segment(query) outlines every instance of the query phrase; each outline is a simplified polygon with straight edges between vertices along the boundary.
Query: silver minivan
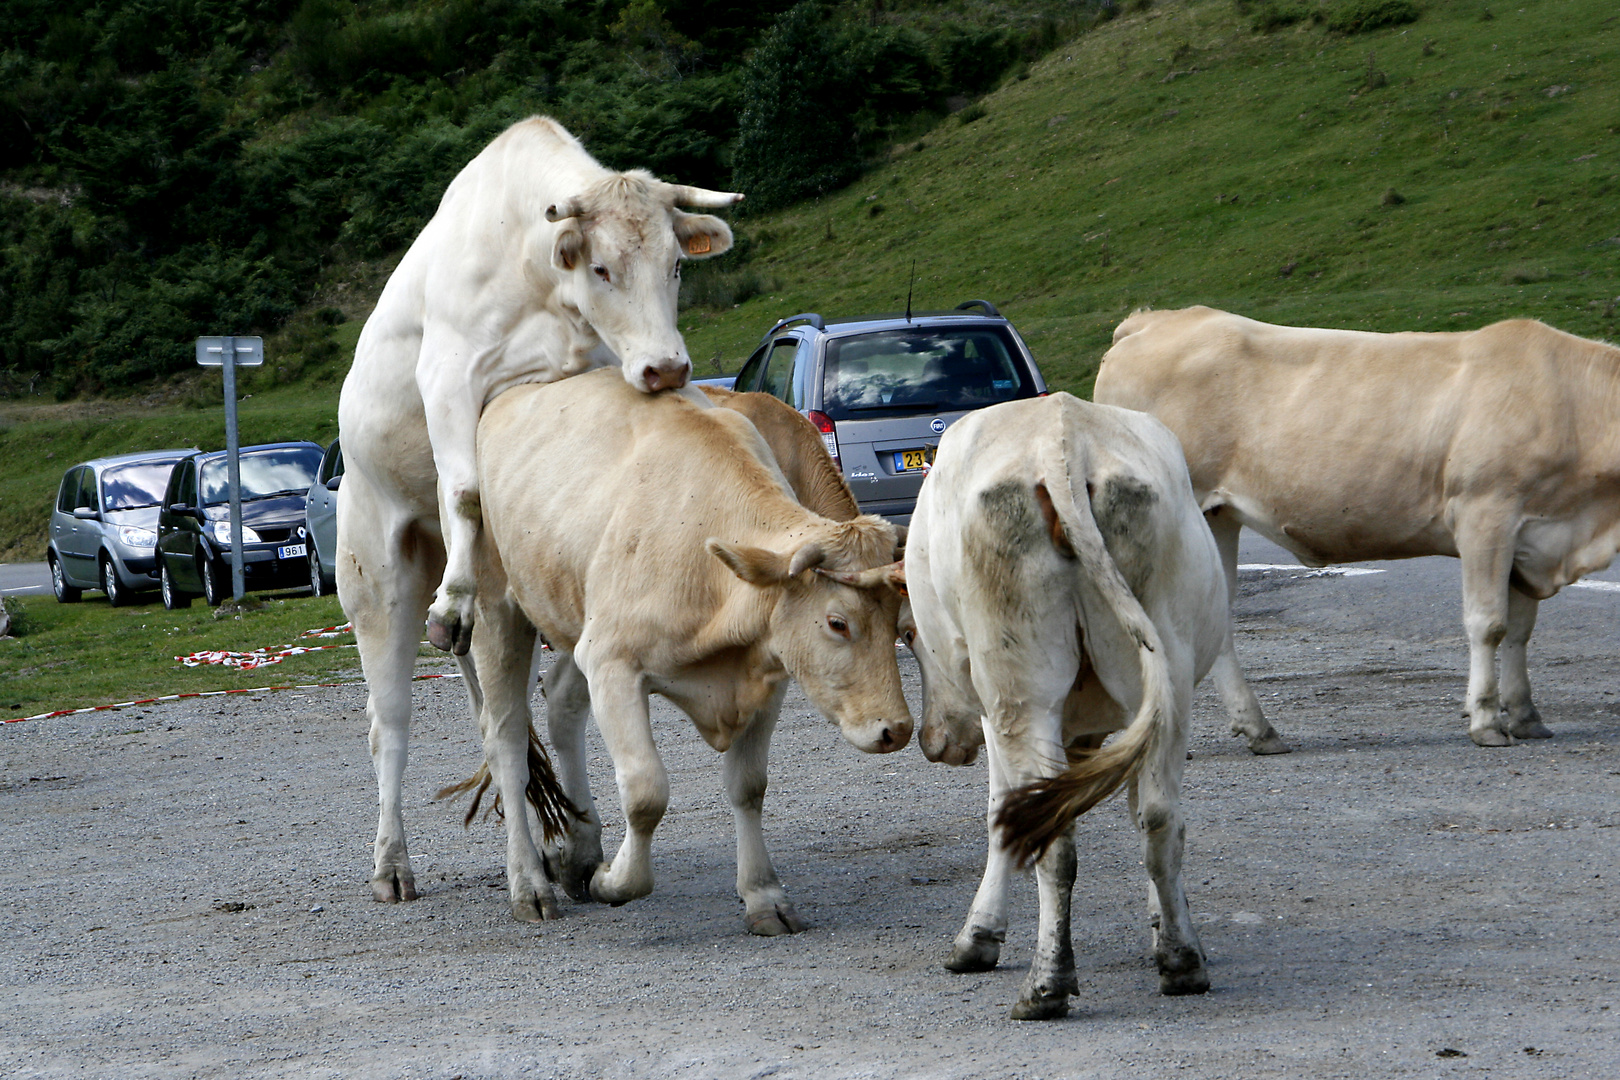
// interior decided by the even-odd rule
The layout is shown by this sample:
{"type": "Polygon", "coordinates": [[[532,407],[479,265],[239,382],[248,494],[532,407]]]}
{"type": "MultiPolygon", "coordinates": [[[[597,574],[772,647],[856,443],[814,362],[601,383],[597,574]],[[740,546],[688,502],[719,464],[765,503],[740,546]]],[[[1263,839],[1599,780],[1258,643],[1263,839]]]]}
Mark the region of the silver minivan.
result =
{"type": "Polygon", "coordinates": [[[922,482],[945,428],[968,412],[1001,402],[1044,395],[1047,387],[1029,349],[1012,325],[987,301],[970,299],[951,311],[833,320],[809,312],[776,323],[740,370],[732,387],[738,392],[761,391],[774,395],[805,414],[819,429],[830,455],[839,464],[863,512],[879,514],[901,524],[908,524],[922,482]]]}
{"type": "Polygon", "coordinates": [[[76,465],[65,472],[51,516],[46,557],[57,601],[67,603],[80,601],[83,589],[101,589],[114,607],[158,586],[155,554],[157,517],[168,478],[175,462],[197,451],[193,449],[173,449],[100,458],[76,465]]]}

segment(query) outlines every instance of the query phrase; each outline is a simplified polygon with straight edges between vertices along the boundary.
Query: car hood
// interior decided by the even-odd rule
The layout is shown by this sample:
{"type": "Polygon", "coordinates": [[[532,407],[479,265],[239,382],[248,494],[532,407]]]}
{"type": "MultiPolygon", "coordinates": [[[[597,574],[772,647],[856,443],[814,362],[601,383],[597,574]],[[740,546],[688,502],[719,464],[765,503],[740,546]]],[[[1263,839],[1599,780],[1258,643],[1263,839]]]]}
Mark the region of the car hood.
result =
{"type": "MultiPolygon", "coordinates": [[[[305,512],[305,496],[300,494],[244,501],[241,505],[243,524],[253,528],[294,527],[303,523],[305,512]]],[[[229,520],[229,504],[216,504],[205,507],[205,514],[209,521],[229,520]]]]}
{"type": "Polygon", "coordinates": [[[160,506],[153,506],[103,512],[103,520],[106,524],[114,526],[134,526],[156,532],[160,506]]]}

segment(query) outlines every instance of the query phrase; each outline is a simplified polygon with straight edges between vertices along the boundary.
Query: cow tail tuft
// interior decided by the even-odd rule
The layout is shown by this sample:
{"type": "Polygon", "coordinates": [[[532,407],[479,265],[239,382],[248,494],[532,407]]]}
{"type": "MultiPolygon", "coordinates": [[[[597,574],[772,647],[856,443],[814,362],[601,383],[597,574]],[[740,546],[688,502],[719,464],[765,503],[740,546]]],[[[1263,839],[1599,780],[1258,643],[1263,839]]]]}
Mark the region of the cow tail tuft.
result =
{"type": "MultiPolygon", "coordinates": [[[[569,817],[584,821],[585,815],[569,798],[561,786],[538,734],[531,723],[529,730],[527,760],[529,777],[525,793],[526,799],[535,812],[541,826],[543,838],[548,841],[566,833],[569,817]]],[[[469,791],[473,792],[472,800],[464,817],[464,828],[469,826],[477,815],[485,794],[492,784],[492,777],[486,760],[472,777],[440,789],[435,796],[436,800],[453,799],[469,791]]],[[[498,790],[484,818],[492,813],[504,821],[504,807],[498,790]]]]}
{"type": "Polygon", "coordinates": [[[1143,683],[1142,703],[1128,727],[1110,743],[1098,749],[1072,751],[1067,769],[1058,775],[1009,792],[995,819],[1004,846],[1021,867],[1037,861],[1077,817],[1108,797],[1137,772],[1156,747],[1176,705],[1168,663],[1158,632],[1110,555],[1094,519],[1089,501],[1077,501],[1069,478],[1066,422],[1058,460],[1048,462],[1047,486],[1059,520],[1083,572],[1089,574],[1121,628],[1136,642],[1143,683]]]}

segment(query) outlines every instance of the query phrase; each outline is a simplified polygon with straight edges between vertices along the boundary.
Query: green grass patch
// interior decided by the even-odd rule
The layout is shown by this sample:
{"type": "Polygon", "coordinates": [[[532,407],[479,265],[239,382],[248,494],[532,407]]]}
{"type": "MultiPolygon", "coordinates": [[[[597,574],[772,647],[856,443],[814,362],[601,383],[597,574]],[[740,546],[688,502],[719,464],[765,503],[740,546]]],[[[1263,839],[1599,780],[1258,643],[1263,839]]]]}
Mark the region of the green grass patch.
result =
{"type": "Polygon", "coordinates": [[[265,599],[264,608],[235,617],[215,618],[216,611],[197,600],[190,609],[167,611],[157,601],[113,609],[96,593],[79,603],[63,605],[48,596],[7,599],[8,608],[22,613],[23,636],[0,639],[0,714],[7,719],[61,709],[85,707],[180,693],[360,679],[359,659],[354,648],[331,649],[287,658],[280,664],[247,671],[220,666],[184,667],[174,658],[206,650],[246,651],[292,645],[353,644],[352,633],[333,639],[298,639],[303,631],[342,624],[346,620],[336,598],[289,594],[250,595],[250,600],[265,599]]]}

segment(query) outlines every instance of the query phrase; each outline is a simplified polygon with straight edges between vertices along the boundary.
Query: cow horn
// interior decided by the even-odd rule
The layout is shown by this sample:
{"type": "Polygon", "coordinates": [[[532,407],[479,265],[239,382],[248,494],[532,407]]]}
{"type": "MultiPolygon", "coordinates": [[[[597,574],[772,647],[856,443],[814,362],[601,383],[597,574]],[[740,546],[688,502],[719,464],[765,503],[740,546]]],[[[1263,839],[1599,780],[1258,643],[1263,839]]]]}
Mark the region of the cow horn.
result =
{"type": "Polygon", "coordinates": [[[735,205],[743,201],[745,196],[741,193],[721,192],[684,185],[664,183],[666,199],[674,206],[697,208],[723,208],[735,205]]]}
{"type": "Polygon", "coordinates": [[[804,571],[820,565],[826,559],[826,554],[821,544],[813,541],[804,545],[795,552],[790,562],[787,573],[788,578],[796,578],[804,571]]]}
{"type": "Polygon", "coordinates": [[[893,563],[861,571],[830,571],[818,568],[817,573],[842,584],[861,589],[874,589],[887,586],[893,588],[903,596],[907,594],[903,560],[893,563]]]}
{"type": "Polygon", "coordinates": [[[545,212],[546,221],[553,223],[581,215],[575,200],[570,199],[548,206],[545,212]]]}

